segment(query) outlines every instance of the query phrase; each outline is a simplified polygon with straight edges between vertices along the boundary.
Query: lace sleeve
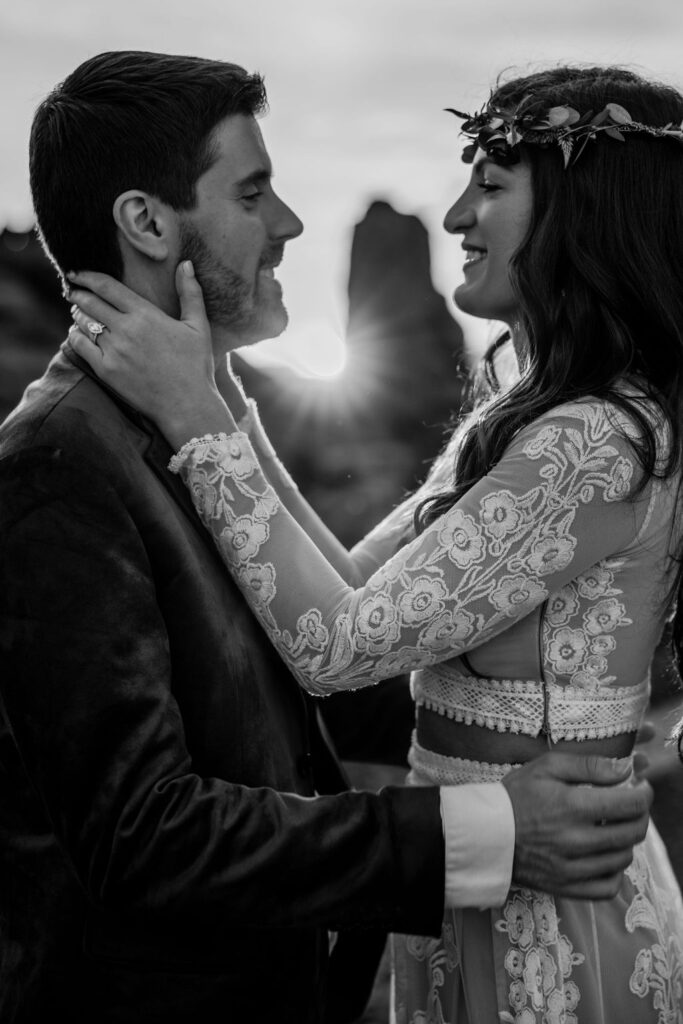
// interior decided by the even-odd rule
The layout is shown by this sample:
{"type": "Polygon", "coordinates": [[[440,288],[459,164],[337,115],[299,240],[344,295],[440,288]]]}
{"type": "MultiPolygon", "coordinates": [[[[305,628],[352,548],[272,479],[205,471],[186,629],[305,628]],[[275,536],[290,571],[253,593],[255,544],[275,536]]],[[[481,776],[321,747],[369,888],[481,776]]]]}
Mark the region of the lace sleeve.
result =
{"type": "MultiPolygon", "coordinates": [[[[264,476],[274,489],[282,503],[344,580],[353,587],[362,585],[376,569],[389,559],[412,532],[413,515],[415,508],[423,496],[424,485],[394,508],[361,540],[349,551],[336,537],[304,497],[274,449],[262,425],[256,404],[253,399],[247,399],[248,413],[238,421],[238,430],[248,436],[264,476]]],[[[451,455],[445,462],[450,469],[453,460],[451,455]]],[[[442,489],[447,490],[451,483],[444,482],[442,489]]]]}
{"type": "Polygon", "coordinates": [[[485,642],[531,612],[551,594],[601,559],[620,551],[634,540],[647,503],[647,488],[639,499],[629,498],[636,463],[630,442],[622,435],[629,422],[615,426],[616,413],[603,404],[584,402],[561,407],[520,432],[498,465],[445,514],[376,570],[362,587],[353,590],[340,577],[284,507],[264,477],[247,436],[241,433],[206,437],[178,455],[176,464],[191,491],[197,511],[212,535],[220,553],[278,651],[304,688],[318,695],[362,686],[452,657],[485,642]]]}
{"type": "Polygon", "coordinates": [[[456,432],[451,438],[445,448],[436,458],[432,464],[426,479],[418,488],[398,505],[363,538],[353,548],[350,553],[356,572],[356,578],[365,583],[370,576],[394,555],[401,546],[405,544],[415,536],[414,517],[417,508],[422,501],[430,495],[452,490],[456,448],[459,437],[456,432]]]}

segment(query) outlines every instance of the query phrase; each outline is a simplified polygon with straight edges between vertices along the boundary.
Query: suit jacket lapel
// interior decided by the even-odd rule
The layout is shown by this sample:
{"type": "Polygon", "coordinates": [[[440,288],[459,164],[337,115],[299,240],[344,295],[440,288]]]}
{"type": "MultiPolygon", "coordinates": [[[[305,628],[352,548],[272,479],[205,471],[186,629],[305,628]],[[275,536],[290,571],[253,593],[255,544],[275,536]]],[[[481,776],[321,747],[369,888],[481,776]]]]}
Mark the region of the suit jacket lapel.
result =
{"type": "Polygon", "coordinates": [[[188,516],[196,530],[208,546],[215,552],[213,541],[198,516],[187,488],[178,475],[170,472],[167,467],[170,459],[174,453],[166,440],[151,421],[129,404],[113,389],[101,380],[86,362],[74,350],[67,339],[61,347],[63,355],[80,370],[94,381],[110,398],[119,408],[135,428],[135,435],[142,456],[161,482],[188,516]]]}
{"type": "Polygon", "coordinates": [[[168,469],[168,463],[174,452],[162,435],[147,420],[147,429],[148,443],[142,454],[145,459],[162,483],[190,518],[193,524],[208,545],[214,550],[214,545],[211,537],[201,521],[191,499],[189,491],[178,474],[171,473],[168,469]]]}

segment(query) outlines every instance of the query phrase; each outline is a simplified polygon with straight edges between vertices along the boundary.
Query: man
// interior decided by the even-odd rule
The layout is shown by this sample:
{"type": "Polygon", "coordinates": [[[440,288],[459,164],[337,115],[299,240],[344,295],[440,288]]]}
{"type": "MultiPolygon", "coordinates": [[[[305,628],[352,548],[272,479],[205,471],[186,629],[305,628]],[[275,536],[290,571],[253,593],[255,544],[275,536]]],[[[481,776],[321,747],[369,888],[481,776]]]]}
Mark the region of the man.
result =
{"type": "MultiPolygon", "coordinates": [[[[45,1021],[64,1013],[71,1022],[314,1022],[349,1019],[362,966],[341,971],[334,958],[376,930],[438,935],[444,903],[497,906],[505,897],[513,867],[516,882],[576,895],[609,896],[645,829],[651,794],[646,783],[615,788],[622,775],[606,762],[551,754],[509,776],[505,787],[389,788],[378,794],[348,791],[312,703],[280,663],[225,571],[180,482],[166,469],[171,450],[150,424],[95,379],[67,342],[0,431],[0,669],[1,717],[0,1023],[45,1021]],[[330,931],[341,935],[330,959],[330,931]]],[[[206,297],[218,359],[235,346],[281,332],[287,320],[273,268],[302,225],[272,190],[270,163],[255,120],[265,101],[261,80],[232,65],[193,58],[111,52],[87,61],[45,100],[35,116],[31,142],[31,187],[44,244],[62,272],[85,267],[112,273],[158,307],[178,314],[173,274],[179,259],[192,258],[206,297]]]]}

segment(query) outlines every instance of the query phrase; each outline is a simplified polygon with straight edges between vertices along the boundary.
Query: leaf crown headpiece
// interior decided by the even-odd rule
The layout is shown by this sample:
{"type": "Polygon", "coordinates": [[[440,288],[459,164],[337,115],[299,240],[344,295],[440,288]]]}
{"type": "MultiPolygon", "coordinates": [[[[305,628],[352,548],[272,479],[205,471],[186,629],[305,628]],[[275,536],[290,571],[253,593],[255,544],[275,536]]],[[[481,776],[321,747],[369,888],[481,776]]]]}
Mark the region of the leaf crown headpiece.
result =
{"type": "Polygon", "coordinates": [[[462,160],[472,164],[477,147],[483,149],[497,164],[510,165],[520,161],[518,146],[521,142],[545,147],[556,144],[562,151],[565,169],[577,161],[590,141],[596,140],[601,133],[623,143],[627,133],[635,132],[661,138],[669,138],[683,144],[683,120],[679,126],[672,122],[662,127],[654,127],[634,121],[624,107],[616,103],[609,103],[597,114],[592,109],[582,115],[570,105],[553,106],[544,113],[520,111],[531,97],[527,95],[514,110],[506,110],[498,107],[490,101],[476,114],[467,114],[451,108],[445,109],[464,121],[460,132],[473,140],[463,149],[462,160]]]}

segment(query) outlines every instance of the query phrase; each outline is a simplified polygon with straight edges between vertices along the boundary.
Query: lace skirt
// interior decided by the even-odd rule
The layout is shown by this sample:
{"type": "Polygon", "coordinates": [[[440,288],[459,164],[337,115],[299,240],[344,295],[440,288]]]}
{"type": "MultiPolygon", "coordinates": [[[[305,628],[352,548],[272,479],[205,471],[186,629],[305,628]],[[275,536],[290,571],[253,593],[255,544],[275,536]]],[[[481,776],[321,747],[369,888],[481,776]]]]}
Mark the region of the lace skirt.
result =
{"type": "MultiPolygon", "coordinates": [[[[636,849],[618,895],[611,900],[593,902],[560,898],[513,886],[503,907],[492,910],[447,910],[440,938],[398,935],[392,936],[392,1024],[683,1024],[683,901],[665,849],[652,823],[645,839],[636,849]]],[[[413,744],[408,782],[417,785],[499,780],[513,765],[497,766],[435,754],[413,744]]]]}

